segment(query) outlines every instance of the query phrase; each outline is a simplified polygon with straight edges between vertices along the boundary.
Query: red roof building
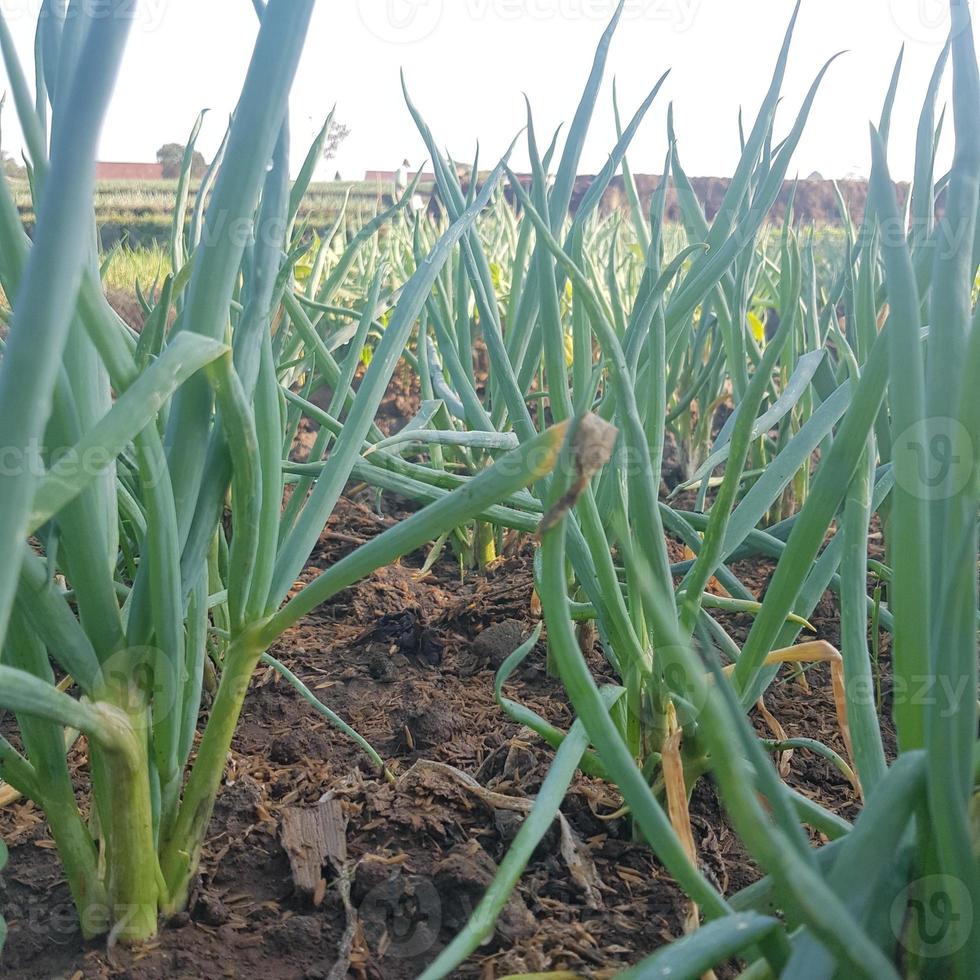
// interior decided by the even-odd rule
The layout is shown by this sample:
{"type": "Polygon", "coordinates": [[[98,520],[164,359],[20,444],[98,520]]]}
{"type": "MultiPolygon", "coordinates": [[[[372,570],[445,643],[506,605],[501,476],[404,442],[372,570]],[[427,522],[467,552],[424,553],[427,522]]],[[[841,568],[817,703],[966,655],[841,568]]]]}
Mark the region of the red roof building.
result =
{"type": "Polygon", "coordinates": [[[163,168],[161,163],[111,162],[96,162],[96,180],[103,181],[141,180],[147,181],[163,179],[163,168]]]}

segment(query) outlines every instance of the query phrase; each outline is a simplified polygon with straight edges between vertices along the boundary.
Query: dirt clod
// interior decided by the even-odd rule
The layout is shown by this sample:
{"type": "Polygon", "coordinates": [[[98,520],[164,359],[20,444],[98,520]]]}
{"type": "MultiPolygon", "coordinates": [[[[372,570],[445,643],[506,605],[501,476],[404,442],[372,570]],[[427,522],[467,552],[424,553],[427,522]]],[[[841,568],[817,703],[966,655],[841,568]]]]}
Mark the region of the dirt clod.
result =
{"type": "MultiPolygon", "coordinates": [[[[463,844],[454,846],[435,868],[435,883],[445,907],[446,924],[457,930],[465,925],[470,915],[497,874],[497,865],[476,841],[471,840],[463,844]]],[[[513,941],[530,935],[535,927],[534,917],[519,894],[515,892],[510,897],[497,921],[497,930],[503,939],[513,941]]]]}
{"type": "Polygon", "coordinates": [[[216,927],[226,924],[231,919],[231,913],[225,904],[215,895],[207,891],[202,891],[199,895],[194,910],[196,920],[206,925],[216,927]]]}
{"type": "Polygon", "coordinates": [[[289,765],[297,762],[302,758],[303,748],[298,735],[288,733],[277,737],[272,741],[269,751],[270,760],[275,763],[289,765]]]}
{"type": "Polygon", "coordinates": [[[498,669],[506,659],[526,638],[523,623],[513,619],[508,619],[501,622],[492,624],[478,634],[472,644],[473,651],[480,662],[488,665],[494,670],[498,669]]]}
{"type": "Polygon", "coordinates": [[[284,950],[301,949],[314,949],[319,944],[322,933],[322,923],[319,917],[309,915],[294,915],[275,926],[270,932],[270,937],[275,944],[284,950]]]}

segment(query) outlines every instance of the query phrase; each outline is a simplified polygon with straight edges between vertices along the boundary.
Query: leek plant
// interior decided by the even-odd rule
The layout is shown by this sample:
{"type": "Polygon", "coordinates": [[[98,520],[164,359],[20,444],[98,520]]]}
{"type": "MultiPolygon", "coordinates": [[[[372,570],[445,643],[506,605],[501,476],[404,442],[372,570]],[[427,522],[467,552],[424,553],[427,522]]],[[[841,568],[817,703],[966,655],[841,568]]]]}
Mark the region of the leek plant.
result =
{"type": "MultiPolygon", "coordinates": [[[[510,263],[506,276],[488,237],[471,228],[461,241],[461,273],[445,291],[455,302],[430,301],[431,338],[420,328],[418,348],[437,351],[418,366],[445,410],[417,433],[435,449],[449,439],[476,447],[532,438],[549,420],[564,421],[592,410],[623,433],[610,466],[583,487],[570,518],[569,571],[577,598],[576,619],[595,619],[606,656],[622,677],[626,694],[616,710],[632,753],[663,795],[660,763],[672,708],[669,684],[654,654],[659,644],[641,597],[641,584],[651,573],[672,602],[683,633],[734,657],[737,647],[711,612],[721,602],[748,612],[760,610],[755,598],[723,562],[757,552],[780,555],[795,518],[762,531],[758,523],[777,506],[806,499],[809,455],[829,438],[848,405],[850,384],[829,360],[811,247],[800,243],[787,224],[779,240],[777,262],[768,257],[763,232],[827,65],[818,74],[786,139],[774,143],[773,123],[792,32],[791,24],[760,116],[746,137],[744,152],[721,210],[709,227],[681,167],[671,116],[665,169],[676,185],[688,241],[667,258],[666,178],[652,197],[649,215],[640,211],[625,161],[627,149],[667,76],[662,76],[620,131],[607,163],[579,201],[573,220],[566,217],[582,147],[599,89],[618,12],[602,38],[588,82],[560,156],[555,139],[541,152],[530,110],[526,134],[533,178],[528,189],[511,174],[511,192],[521,215],[504,226],[510,263]],[[695,475],[700,491],[693,511],[659,502],[660,466],[670,419],[688,415],[696,399],[703,437],[724,392],[731,392],[737,406],[695,475]],[[597,215],[601,196],[621,166],[627,183],[633,240],[623,244],[623,227],[597,215]],[[780,327],[771,339],[753,332],[751,312],[763,298],[779,310],[780,327]],[[489,368],[485,392],[479,392],[472,376],[472,339],[482,339],[489,368]],[[671,567],[664,530],[678,536],[696,557],[691,562],[671,567]],[[706,592],[714,577],[730,592],[723,600],[706,592]],[[703,512],[709,486],[717,487],[713,507],[703,512]],[[624,547],[635,539],[641,561],[624,547]],[[725,479],[710,477],[724,463],[725,479]],[[437,424],[448,413],[452,426],[437,424]]],[[[474,189],[464,190],[414,104],[408,104],[434,161],[439,193],[453,219],[462,214],[474,189]]],[[[536,519],[544,510],[548,491],[543,485],[509,506],[536,519]]],[[[684,748],[689,785],[707,763],[691,737],[684,748]]],[[[806,613],[791,608],[784,619],[787,642],[766,652],[789,647],[806,613]]],[[[537,730],[554,743],[557,735],[538,719],[537,730]]]]}
{"type": "MultiPolygon", "coordinates": [[[[362,456],[383,393],[443,265],[489,199],[505,164],[440,235],[407,280],[382,302],[379,274],[352,331],[339,338],[300,302],[294,268],[309,251],[295,217],[313,169],[308,160],[293,188],[289,180],[287,101],[314,0],[273,0],[255,7],[262,21],[237,111],[188,224],[187,164],[179,188],[170,253],[174,272],[144,294],[148,321],[137,336],[112,313],[102,293],[93,221],[94,160],[99,132],[126,42],[130,4],[112,1],[107,12],[73,0],[66,10],[54,3],[39,20],[37,86],[28,85],[1,17],[0,44],[28,151],[38,222],[32,243],[23,232],[6,183],[0,184],[0,282],[12,308],[0,364],[0,437],[5,463],[0,480],[0,641],[0,707],[16,717],[19,745],[0,738],[0,779],[44,809],[86,935],[136,942],[154,935],[160,913],[175,913],[186,904],[252,671],[280,636],[317,605],[371,571],[494,508],[549,471],[563,436],[562,426],[547,429],[476,474],[433,489],[432,503],[297,589],[296,581],[350,475],[383,468],[362,456]],[[334,397],[310,472],[294,473],[287,458],[311,379],[327,379],[334,397]],[[90,812],[80,810],[65,753],[79,733],[84,734],[93,785],[90,812]],[[197,735],[210,652],[220,674],[206,723],[197,735]],[[373,353],[355,391],[351,383],[366,346],[373,353]],[[386,322],[373,334],[376,308],[384,301],[386,322]],[[295,483],[284,508],[284,486],[295,483]]],[[[339,286],[393,212],[370,221],[340,253],[323,257],[309,303],[332,307],[339,286]]]]}
{"type": "MultiPolygon", "coordinates": [[[[624,152],[649,100],[635,114],[571,221],[566,216],[572,180],[616,20],[606,34],[551,182],[554,141],[540,154],[530,114],[527,129],[533,176],[529,189],[510,175],[521,217],[506,301],[500,301],[484,244],[472,229],[460,243],[490,368],[483,420],[463,411],[458,422],[475,431],[514,432],[523,443],[546,417],[570,422],[562,463],[531,489],[544,520],[536,574],[552,664],[578,716],[567,733],[502,695],[505,678],[535,645],[536,634],[502,666],[496,687],[501,708],[557,748],[554,764],[525,825],[470,923],[424,975],[444,976],[491,934],[495,917],[561,801],[577,767],[617,783],[638,835],[647,841],[693,902],[687,937],[627,972],[631,976],[697,976],[737,956],[747,977],[972,977],[980,960],[977,699],[977,543],[980,335],[973,293],[980,259],[977,215],[980,192],[980,86],[968,5],[952,0],[953,31],[926,93],[917,137],[915,178],[908,209],[900,211],[885,159],[890,123],[901,75],[899,58],[872,138],[871,196],[860,228],[845,220],[846,253],[831,275],[819,271],[812,240],[784,225],[773,257],[762,226],[784,180],[827,65],[820,71],[787,135],[776,138],[774,119],[796,19],[795,11],[765,97],[718,215],[707,223],[683,170],[671,119],[666,164],[679,197],[689,243],[668,262],[663,249],[665,182],[644,214],[631,193],[632,221],[646,267],[633,292],[623,290],[614,238],[603,257],[588,249],[590,212],[616,169],[631,183],[624,152]],[[767,755],[782,742],[759,739],[747,719],[784,662],[829,661],[847,761],[813,740],[794,741],[835,761],[850,774],[865,808],[853,825],[785,786],[767,755]],[[768,877],[738,895],[725,897],[700,872],[685,808],[692,785],[711,772],[736,831],[768,877]],[[658,492],[666,431],[687,412],[691,437],[711,441],[689,485],[699,491],[691,510],[669,505],[658,492]],[[891,631],[897,759],[887,760],[876,705],[868,622],[891,631]],[[947,59],[952,61],[955,156],[951,173],[936,177],[936,102],[947,59]],[[807,618],[828,587],[840,598],[841,651],[822,641],[796,642],[807,618]],[[598,689],[582,653],[574,622],[591,617],[621,685],[598,689]],[[713,614],[712,579],[756,618],[747,639],[739,645],[713,614]],[[777,559],[776,571],[760,604],[732,572],[731,562],[755,555],[777,559]],[[709,414],[723,392],[735,409],[719,432],[690,418],[692,405],[709,414]],[[585,463],[610,436],[597,435],[595,417],[616,429],[619,436],[603,470],[585,463]],[[866,544],[873,513],[883,522],[887,561],[871,563],[866,544]],[[667,530],[689,546],[693,559],[672,565],[664,543],[667,530]],[[868,570],[886,585],[888,603],[868,597],[868,570]],[[779,322],[767,337],[759,311],[769,306],[779,322]],[[814,851],[804,823],[832,842],[814,851]],[[944,189],[946,215],[936,221],[936,196],[944,189]]],[[[460,215],[467,199],[414,106],[451,217],[460,215]]],[[[464,408],[473,394],[445,356],[446,378],[464,408]]]]}

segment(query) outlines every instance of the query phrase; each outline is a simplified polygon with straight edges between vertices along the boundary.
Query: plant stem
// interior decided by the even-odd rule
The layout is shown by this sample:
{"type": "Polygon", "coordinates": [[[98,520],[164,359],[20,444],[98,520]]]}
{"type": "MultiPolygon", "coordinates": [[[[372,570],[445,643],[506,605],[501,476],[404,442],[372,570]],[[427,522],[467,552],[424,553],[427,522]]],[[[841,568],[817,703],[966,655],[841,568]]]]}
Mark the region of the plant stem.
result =
{"type": "Polygon", "coordinates": [[[128,944],[141,942],[156,936],[160,893],[149,784],[149,766],[145,735],[146,717],[133,717],[114,705],[100,702],[97,706],[109,736],[100,740],[105,765],[93,765],[93,772],[101,772],[105,781],[102,789],[108,802],[107,819],[108,866],[109,870],[107,920],[111,938],[117,938],[128,944]]]}
{"type": "Polygon", "coordinates": [[[246,633],[233,642],[226,653],[218,689],[177,818],[167,839],[161,846],[161,868],[169,894],[163,906],[164,913],[170,915],[183,910],[187,902],[192,881],[196,874],[205,837],[224,771],[228,753],[250,680],[264,650],[251,641],[251,634],[246,633]]]}
{"type": "Polygon", "coordinates": [[[494,526],[482,521],[476,522],[474,535],[475,541],[476,560],[481,571],[485,571],[497,558],[494,526]]]}
{"type": "Polygon", "coordinates": [[[79,813],[74,799],[56,800],[49,796],[43,801],[43,810],[60,855],[73,900],[79,913],[80,928],[84,939],[91,940],[106,930],[105,911],[109,905],[107,893],[98,873],[96,849],[79,813]]]}

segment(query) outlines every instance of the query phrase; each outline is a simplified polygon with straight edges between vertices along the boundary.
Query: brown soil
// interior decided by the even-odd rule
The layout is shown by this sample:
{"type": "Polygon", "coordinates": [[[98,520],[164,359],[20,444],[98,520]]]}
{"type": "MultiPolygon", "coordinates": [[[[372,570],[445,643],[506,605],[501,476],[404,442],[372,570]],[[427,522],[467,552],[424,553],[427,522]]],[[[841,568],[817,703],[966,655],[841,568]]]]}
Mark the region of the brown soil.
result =
{"type": "MultiPolygon", "coordinates": [[[[35,808],[21,803],[0,813],[0,834],[11,846],[11,860],[0,885],[0,900],[11,929],[2,974],[19,978],[247,978],[414,978],[463,925],[519,827],[519,813],[489,805],[440,771],[412,766],[421,759],[454,765],[494,792],[526,800],[538,790],[552,755],[536,736],[505,718],[493,699],[493,669],[531,627],[531,546],[526,542],[483,574],[465,573],[446,555],[423,577],[421,551],[370,577],[315,611],[273,650],[327,704],[374,745],[398,777],[394,786],[383,780],[356,746],[335,731],[269,669],[259,670],[248,697],[190,911],[163,926],[157,941],[134,951],[81,941],[47,827],[35,808]],[[280,835],[284,810],[326,798],[339,801],[347,822],[345,867],[323,866],[326,889],[312,897],[298,893],[280,835]],[[356,914],[348,966],[336,961],[349,920],[344,901],[344,874],[356,914]]],[[[555,827],[535,853],[492,938],[456,975],[482,978],[564,969],[589,977],[606,977],[682,933],[686,900],[649,849],[633,840],[627,819],[605,819],[622,805],[613,786],[579,775],[561,808],[602,880],[597,902],[590,899],[561,857],[555,827]]],[[[701,866],[728,894],[758,878],[759,874],[729,827],[709,779],[703,779],[690,804],[701,866]]],[[[802,697],[798,679],[780,678],[765,700],[788,734],[819,738],[843,753],[826,671],[808,671],[809,692],[802,697]]],[[[392,522],[373,511],[373,498],[345,498],[331,519],[305,574],[311,576],[392,522]]],[[[858,808],[847,780],[824,760],[796,751],[786,778],[793,787],[847,818],[858,808]]],[[[563,728],[572,716],[559,684],[547,676],[540,648],[511,679],[507,693],[563,728]]],[[[835,602],[826,596],[813,619],[819,636],[836,644],[839,626],[835,602]]],[[[760,595],[772,568],[761,561],[735,570],[760,595]]],[[[597,646],[589,658],[597,678],[613,680],[597,646]]],[[[722,618],[738,640],[748,631],[748,617],[722,618]]]]}
{"type": "Polygon", "coordinates": [[[108,291],[107,298],[111,307],[127,325],[137,330],[141,329],[145,319],[142,307],[134,294],[126,290],[112,289],[108,291]]]}

